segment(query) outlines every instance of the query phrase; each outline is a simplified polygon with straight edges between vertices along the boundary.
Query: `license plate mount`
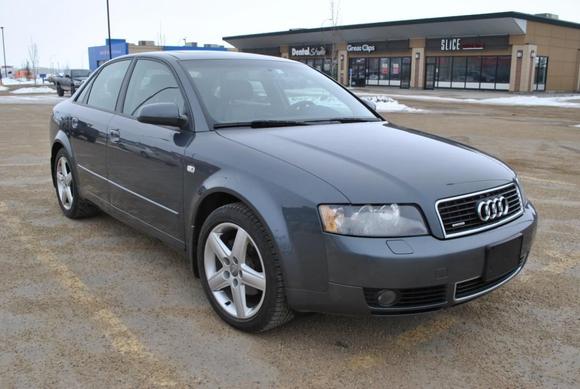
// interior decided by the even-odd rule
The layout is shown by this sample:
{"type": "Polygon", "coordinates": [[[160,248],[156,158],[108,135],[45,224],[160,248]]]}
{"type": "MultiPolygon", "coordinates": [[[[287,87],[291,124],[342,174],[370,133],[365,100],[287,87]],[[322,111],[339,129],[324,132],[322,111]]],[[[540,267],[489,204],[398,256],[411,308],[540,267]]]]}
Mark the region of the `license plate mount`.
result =
{"type": "Polygon", "coordinates": [[[521,235],[503,242],[487,247],[486,254],[486,262],[484,272],[484,280],[489,281],[494,280],[514,270],[518,267],[520,260],[522,244],[522,237],[521,235]]]}

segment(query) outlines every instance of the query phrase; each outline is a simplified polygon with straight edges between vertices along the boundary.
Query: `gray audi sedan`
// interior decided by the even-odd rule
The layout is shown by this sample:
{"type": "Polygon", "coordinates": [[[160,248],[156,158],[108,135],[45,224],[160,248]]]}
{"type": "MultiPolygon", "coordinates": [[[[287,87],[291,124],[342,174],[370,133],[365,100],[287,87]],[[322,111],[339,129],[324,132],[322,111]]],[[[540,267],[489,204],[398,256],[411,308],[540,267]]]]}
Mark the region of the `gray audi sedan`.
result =
{"type": "Polygon", "coordinates": [[[227,323],[243,331],[264,331],[289,321],[296,312],[312,311],[345,314],[397,315],[430,311],[462,303],[483,295],[510,281],[524,266],[534,238],[537,216],[513,170],[497,159],[465,145],[389,123],[376,112],[371,103],[363,101],[331,79],[301,63],[279,58],[241,53],[200,51],[151,53],[117,57],[99,68],[71,98],[55,106],[50,125],[52,179],[63,214],[72,219],[87,217],[100,210],[163,241],[183,254],[200,280],[214,311],[227,323]]]}

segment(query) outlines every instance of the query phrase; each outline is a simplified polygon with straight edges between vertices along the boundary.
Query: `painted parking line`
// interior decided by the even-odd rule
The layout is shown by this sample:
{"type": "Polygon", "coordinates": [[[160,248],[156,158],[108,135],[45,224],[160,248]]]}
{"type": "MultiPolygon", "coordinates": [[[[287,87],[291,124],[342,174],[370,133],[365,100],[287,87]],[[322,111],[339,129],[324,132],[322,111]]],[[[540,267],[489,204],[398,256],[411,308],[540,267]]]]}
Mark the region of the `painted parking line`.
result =
{"type": "Polygon", "coordinates": [[[4,202],[0,202],[0,217],[3,225],[13,230],[15,239],[19,240],[24,248],[33,255],[36,260],[51,271],[55,279],[71,295],[71,304],[75,304],[89,313],[89,318],[96,323],[110,343],[114,350],[119,353],[132,365],[142,378],[144,387],[171,387],[178,386],[180,381],[175,369],[162,362],[151,353],[119,318],[99,298],[92,294],[87,286],[79,277],[57,258],[57,256],[43,246],[35,246],[26,226],[19,218],[8,212],[8,208],[4,202]]]}
{"type": "Polygon", "coordinates": [[[457,321],[456,317],[446,314],[442,315],[439,315],[430,320],[400,334],[395,341],[396,345],[400,347],[413,348],[449,331],[449,330],[457,321]]]}

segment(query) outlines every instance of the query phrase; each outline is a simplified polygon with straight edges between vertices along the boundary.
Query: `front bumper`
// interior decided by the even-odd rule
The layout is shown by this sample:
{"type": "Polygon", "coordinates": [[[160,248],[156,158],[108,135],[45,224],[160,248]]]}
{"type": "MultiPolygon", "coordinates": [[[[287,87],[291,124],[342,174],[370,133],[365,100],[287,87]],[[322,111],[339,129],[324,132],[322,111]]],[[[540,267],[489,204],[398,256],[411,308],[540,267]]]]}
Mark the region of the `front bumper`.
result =
{"type": "Polygon", "coordinates": [[[326,255],[328,260],[328,286],[325,292],[287,289],[288,300],[291,306],[298,311],[311,311],[350,314],[377,314],[381,315],[414,313],[438,309],[462,303],[483,295],[503,285],[519,273],[525,264],[535,235],[537,215],[533,206],[528,202],[522,215],[514,221],[488,231],[458,238],[442,240],[429,236],[393,239],[365,238],[325,234],[326,255]],[[519,236],[523,237],[518,265],[502,276],[489,280],[483,279],[487,247],[519,236]],[[400,302],[388,308],[382,307],[377,303],[377,294],[384,289],[396,290],[400,302]]]}

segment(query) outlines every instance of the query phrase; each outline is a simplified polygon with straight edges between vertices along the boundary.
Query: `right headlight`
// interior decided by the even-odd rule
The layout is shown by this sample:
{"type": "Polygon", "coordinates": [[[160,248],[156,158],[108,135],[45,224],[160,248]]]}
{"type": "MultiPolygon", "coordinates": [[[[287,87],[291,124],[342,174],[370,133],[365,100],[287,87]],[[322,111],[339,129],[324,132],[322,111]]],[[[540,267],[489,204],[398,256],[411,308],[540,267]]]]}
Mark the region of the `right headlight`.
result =
{"type": "Polygon", "coordinates": [[[398,237],[424,235],[428,234],[428,230],[421,214],[415,206],[409,205],[388,204],[384,205],[320,205],[319,209],[324,231],[326,232],[344,235],[376,237],[398,237]]]}

